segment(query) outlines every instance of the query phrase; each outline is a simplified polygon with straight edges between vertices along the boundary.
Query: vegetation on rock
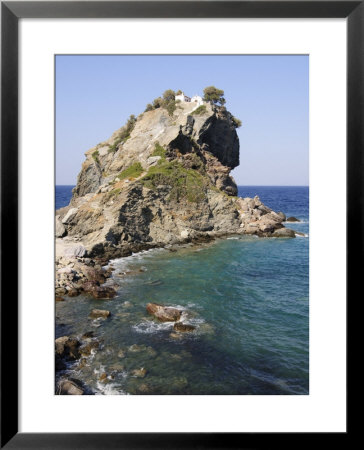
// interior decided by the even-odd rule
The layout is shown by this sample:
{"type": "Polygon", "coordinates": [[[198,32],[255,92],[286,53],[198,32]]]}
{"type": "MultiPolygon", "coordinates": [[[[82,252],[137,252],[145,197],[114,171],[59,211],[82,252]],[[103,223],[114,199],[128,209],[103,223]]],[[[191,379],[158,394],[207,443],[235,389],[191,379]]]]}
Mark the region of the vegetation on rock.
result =
{"type": "Polygon", "coordinates": [[[99,152],[100,151],[96,150],[92,153],[92,158],[93,158],[95,162],[99,164],[100,163],[99,158],[99,152]]]}
{"type": "Polygon", "coordinates": [[[157,143],[156,141],[154,150],[151,155],[152,157],[157,156],[161,156],[162,159],[165,159],[166,155],[166,151],[163,146],[160,145],[158,141],[157,143]]]}
{"type": "Polygon", "coordinates": [[[119,135],[112,145],[109,146],[109,150],[108,151],[109,153],[116,152],[118,148],[119,145],[126,142],[130,137],[130,135],[134,128],[137,120],[135,116],[131,114],[126,124],[122,129],[119,135]]]}
{"type": "Polygon", "coordinates": [[[241,120],[233,116],[232,115],[232,120],[234,124],[235,127],[238,128],[242,126],[242,124],[241,120]]]}
{"type": "Polygon", "coordinates": [[[156,166],[151,167],[141,181],[145,187],[155,190],[158,186],[167,185],[171,187],[169,198],[170,199],[178,202],[185,199],[190,202],[198,202],[203,201],[206,197],[205,189],[207,186],[207,180],[197,171],[193,169],[187,169],[178,161],[172,161],[160,160],[156,166]]]}
{"type": "Polygon", "coordinates": [[[226,101],[224,97],[224,91],[215,87],[216,86],[209,86],[204,89],[204,95],[203,100],[207,102],[209,102],[213,104],[220,104],[222,107],[226,102],[226,101]]]}
{"type": "Polygon", "coordinates": [[[169,115],[173,117],[173,114],[176,109],[176,104],[175,97],[177,94],[172,89],[168,89],[163,93],[163,97],[159,97],[155,99],[154,99],[152,104],[148,103],[146,107],[145,112],[160,108],[162,108],[166,109],[169,115]]]}
{"type": "Polygon", "coordinates": [[[120,173],[117,177],[121,180],[122,180],[126,178],[136,178],[140,176],[143,172],[144,171],[142,166],[140,162],[136,162],[120,173]]]}
{"type": "Polygon", "coordinates": [[[190,114],[192,115],[201,115],[205,113],[206,111],[206,105],[202,104],[204,105],[201,105],[195,110],[190,114]]]}

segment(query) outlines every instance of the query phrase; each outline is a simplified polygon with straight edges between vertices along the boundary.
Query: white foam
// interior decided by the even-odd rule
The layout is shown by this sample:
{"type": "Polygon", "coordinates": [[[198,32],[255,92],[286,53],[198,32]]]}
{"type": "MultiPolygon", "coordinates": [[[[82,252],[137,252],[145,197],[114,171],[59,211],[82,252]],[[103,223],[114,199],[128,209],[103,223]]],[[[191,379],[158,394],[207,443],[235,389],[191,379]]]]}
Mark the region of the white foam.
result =
{"type": "MultiPolygon", "coordinates": [[[[153,257],[157,253],[168,251],[163,248],[153,248],[155,249],[143,250],[137,253],[132,253],[132,255],[124,257],[111,260],[110,261],[108,266],[113,265],[114,269],[113,273],[120,273],[127,272],[129,266],[137,261],[141,261],[147,258],[153,257]]],[[[145,271],[148,269],[142,266],[143,270],[145,271]]]]}
{"type": "Polygon", "coordinates": [[[173,329],[173,326],[174,322],[163,322],[159,323],[152,321],[145,321],[131,327],[137,332],[146,334],[155,333],[172,329],[173,329]]]}
{"type": "Polygon", "coordinates": [[[100,382],[97,382],[95,395],[127,395],[124,391],[120,389],[117,385],[113,383],[109,383],[105,384],[100,382]]]}

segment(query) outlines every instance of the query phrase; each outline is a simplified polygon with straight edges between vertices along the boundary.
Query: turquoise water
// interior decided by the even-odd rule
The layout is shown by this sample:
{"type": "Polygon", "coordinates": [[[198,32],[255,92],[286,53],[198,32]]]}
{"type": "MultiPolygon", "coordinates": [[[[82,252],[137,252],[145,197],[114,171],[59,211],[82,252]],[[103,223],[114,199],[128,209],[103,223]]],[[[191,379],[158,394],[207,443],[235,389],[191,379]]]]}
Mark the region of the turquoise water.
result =
{"type": "MultiPolygon", "coordinates": [[[[199,247],[186,247],[174,252],[164,249],[150,251],[112,262],[115,269],[113,277],[119,285],[119,296],[110,300],[94,300],[81,296],[57,303],[56,337],[66,334],[82,335],[86,331],[93,330],[101,346],[81,370],[71,365],[66,374],[85,382],[92,392],[99,394],[256,394],[308,394],[309,386],[308,344],[309,340],[308,261],[308,236],[294,239],[261,239],[254,237],[232,237],[199,247]],[[196,326],[196,332],[183,334],[181,339],[173,338],[173,324],[159,323],[146,313],[145,307],[148,301],[182,307],[186,321],[196,326]],[[89,320],[87,316],[92,308],[110,309],[112,316],[107,320],[89,320]],[[143,368],[148,371],[144,378],[133,377],[133,370],[143,368]],[[103,372],[109,377],[103,381],[98,380],[103,372]]],[[[239,194],[243,196],[259,195],[263,202],[274,209],[299,218],[303,221],[289,226],[308,235],[308,188],[240,187],[239,194]]]]}

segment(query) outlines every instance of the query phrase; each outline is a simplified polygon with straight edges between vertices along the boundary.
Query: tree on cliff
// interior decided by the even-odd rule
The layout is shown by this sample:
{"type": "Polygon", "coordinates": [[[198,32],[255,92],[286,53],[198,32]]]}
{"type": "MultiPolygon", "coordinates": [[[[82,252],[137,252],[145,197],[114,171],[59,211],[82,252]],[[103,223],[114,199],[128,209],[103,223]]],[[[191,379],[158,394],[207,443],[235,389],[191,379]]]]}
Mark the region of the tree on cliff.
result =
{"type": "Polygon", "coordinates": [[[166,103],[168,103],[175,100],[175,97],[176,93],[171,89],[167,89],[163,94],[163,98],[166,103]]]}
{"type": "Polygon", "coordinates": [[[224,91],[215,87],[216,86],[209,86],[204,89],[204,95],[203,100],[210,103],[223,105],[227,102],[226,101],[223,96],[224,95],[224,91]]]}

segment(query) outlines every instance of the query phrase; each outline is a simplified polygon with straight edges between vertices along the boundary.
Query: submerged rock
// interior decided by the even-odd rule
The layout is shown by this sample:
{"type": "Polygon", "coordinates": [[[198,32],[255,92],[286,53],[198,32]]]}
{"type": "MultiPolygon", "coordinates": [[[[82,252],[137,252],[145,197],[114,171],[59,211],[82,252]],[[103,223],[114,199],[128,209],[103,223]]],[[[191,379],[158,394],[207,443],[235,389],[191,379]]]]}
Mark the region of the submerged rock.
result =
{"type": "Polygon", "coordinates": [[[89,331],[85,333],[82,336],[83,339],[88,339],[94,337],[94,331],[89,331]]]}
{"type": "Polygon", "coordinates": [[[174,325],[174,330],[182,332],[189,332],[195,330],[195,327],[191,325],[182,323],[180,322],[176,322],[174,325]]]}
{"type": "Polygon", "coordinates": [[[92,351],[93,350],[99,348],[99,342],[95,340],[82,345],[79,349],[79,353],[83,356],[87,356],[91,355],[92,351]]]}
{"type": "Polygon", "coordinates": [[[123,301],[122,307],[125,308],[129,308],[133,306],[131,302],[129,301],[125,301],[124,303],[123,301]]]}
{"type": "Polygon", "coordinates": [[[169,336],[170,338],[178,340],[183,338],[183,335],[181,333],[177,333],[173,332],[169,334],[169,336]]]}
{"type": "Polygon", "coordinates": [[[172,307],[165,306],[154,303],[148,303],[146,307],[148,313],[152,315],[162,322],[175,321],[179,320],[181,316],[181,311],[176,308],[172,307]]]}
{"type": "Polygon", "coordinates": [[[151,393],[151,388],[148,384],[144,383],[143,383],[139,386],[137,387],[136,392],[142,394],[146,394],[151,393]]]}
{"type": "Polygon", "coordinates": [[[106,373],[102,373],[99,378],[99,381],[104,382],[106,382],[108,377],[106,373]]]}
{"type": "Polygon", "coordinates": [[[119,363],[115,363],[110,366],[110,370],[117,372],[119,372],[124,371],[125,367],[125,366],[119,363]]]}
{"type": "Polygon", "coordinates": [[[122,359],[126,357],[126,353],[122,350],[119,350],[118,353],[118,357],[122,359]]]}
{"type": "Polygon", "coordinates": [[[144,368],[139,368],[141,369],[136,369],[131,372],[131,375],[138,378],[144,378],[147,374],[147,370],[144,368]]]}
{"type": "Polygon", "coordinates": [[[142,345],[142,346],[136,344],[132,344],[134,345],[131,345],[128,349],[129,352],[135,353],[140,352],[145,350],[145,346],[142,345]]]}
{"type": "Polygon", "coordinates": [[[90,312],[89,317],[92,318],[107,318],[111,315],[110,311],[106,310],[94,309],[90,312]]]}

